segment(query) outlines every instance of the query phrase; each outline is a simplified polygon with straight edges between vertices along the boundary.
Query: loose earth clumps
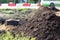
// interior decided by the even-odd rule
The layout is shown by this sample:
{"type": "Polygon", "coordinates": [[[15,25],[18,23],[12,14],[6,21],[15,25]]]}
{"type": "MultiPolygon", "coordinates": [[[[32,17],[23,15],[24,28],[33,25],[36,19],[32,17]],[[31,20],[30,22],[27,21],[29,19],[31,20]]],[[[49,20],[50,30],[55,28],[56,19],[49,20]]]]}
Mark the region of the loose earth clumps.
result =
{"type": "MultiPolygon", "coordinates": [[[[21,20],[23,21],[19,20],[21,21],[18,23],[18,22],[15,22],[14,21],[16,20],[10,20],[9,22],[9,19],[7,24],[9,25],[0,25],[0,30],[3,30],[4,31],[5,29],[7,31],[8,30],[13,33],[15,32],[19,33],[24,32],[25,36],[31,36],[36,37],[36,40],[60,40],[60,17],[55,15],[57,14],[54,12],[57,12],[47,7],[40,7],[39,9],[35,11],[30,13],[31,14],[28,14],[24,20],[25,21],[21,20]],[[20,25],[16,26],[18,25],[16,24],[15,23],[17,23],[20,25]],[[13,21],[14,23],[13,24],[12,24],[13,21]],[[11,25],[15,25],[13,26],[11,25]],[[20,24],[19,23],[22,23],[20,24]]],[[[4,24],[6,20],[2,19],[0,19],[0,23],[4,24]]],[[[2,31],[0,32],[1,34],[2,31]]]]}
{"type": "Polygon", "coordinates": [[[31,20],[25,22],[25,23],[18,27],[16,27],[14,31],[17,32],[24,32],[25,34],[26,35],[36,37],[37,40],[60,40],[60,17],[59,17],[55,15],[55,11],[52,10],[46,7],[41,7],[35,12],[31,14],[35,14],[31,19],[31,20]]]}

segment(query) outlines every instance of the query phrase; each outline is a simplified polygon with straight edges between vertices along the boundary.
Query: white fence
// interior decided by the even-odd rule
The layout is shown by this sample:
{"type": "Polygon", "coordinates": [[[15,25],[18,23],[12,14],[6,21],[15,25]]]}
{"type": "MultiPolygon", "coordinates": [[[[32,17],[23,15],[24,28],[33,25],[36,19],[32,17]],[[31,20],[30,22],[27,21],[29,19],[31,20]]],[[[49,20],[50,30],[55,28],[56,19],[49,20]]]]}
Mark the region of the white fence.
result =
{"type": "MultiPolygon", "coordinates": [[[[19,9],[26,8],[37,9],[39,8],[38,4],[30,4],[30,6],[23,6],[24,3],[22,3],[14,5],[10,6],[12,5],[8,6],[10,5],[5,3],[4,4],[0,4],[0,9],[19,9]]],[[[60,7],[55,7],[59,9],[60,9],[60,7]]]]}
{"type": "Polygon", "coordinates": [[[16,9],[27,8],[35,8],[35,9],[39,8],[38,4],[30,4],[30,6],[23,6],[23,2],[22,4],[20,3],[21,4],[12,5],[8,6],[10,5],[8,4],[4,3],[6,4],[0,4],[0,9],[16,9]]]}

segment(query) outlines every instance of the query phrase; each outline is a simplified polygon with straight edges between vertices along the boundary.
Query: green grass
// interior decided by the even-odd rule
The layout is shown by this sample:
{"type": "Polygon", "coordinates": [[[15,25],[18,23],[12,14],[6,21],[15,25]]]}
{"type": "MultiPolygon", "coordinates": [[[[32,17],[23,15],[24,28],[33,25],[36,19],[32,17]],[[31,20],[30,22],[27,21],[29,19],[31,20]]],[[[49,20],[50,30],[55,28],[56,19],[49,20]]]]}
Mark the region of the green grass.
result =
{"type": "Polygon", "coordinates": [[[20,11],[24,14],[26,14],[26,11],[28,11],[28,8],[23,8],[25,9],[0,9],[1,10],[6,13],[9,14],[14,14],[12,10],[19,11],[20,11]]]}
{"type": "Polygon", "coordinates": [[[5,34],[0,34],[0,40],[36,40],[36,38],[28,36],[24,36],[24,33],[18,34],[15,33],[14,35],[11,33],[7,31],[5,34]]]}
{"type": "Polygon", "coordinates": [[[11,11],[2,11],[5,12],[7,14],[15,14],[11,11]]]}
{"type": "MultiPolygon", "coordinates": [[[[50,4],[43,4],[43,6],[48,7],[49,7],[50,4]]],[[[60,7],[60,4],[56,4],[54,5],[60,7]]]]}

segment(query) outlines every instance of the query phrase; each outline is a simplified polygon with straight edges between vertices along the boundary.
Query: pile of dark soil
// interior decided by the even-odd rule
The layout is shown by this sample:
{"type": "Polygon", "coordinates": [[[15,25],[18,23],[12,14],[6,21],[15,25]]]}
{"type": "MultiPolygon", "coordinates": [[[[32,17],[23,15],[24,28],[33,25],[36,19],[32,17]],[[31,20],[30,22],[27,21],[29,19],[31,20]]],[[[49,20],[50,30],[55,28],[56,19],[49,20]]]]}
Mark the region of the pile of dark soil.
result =
{"type": "Polygon", "coordinates": [[[28,21],[20,26],[21,27],[17,27],[14,31],[19,32],[24,32],[26,34],[24,35],[32,36],[37,38],[37,40],[60,40],[60,17],[56,16],[54,11],[53,11],[46,7],[41,7],[33,14],[35,14],[33,18],[34,19],[32,19],[29,21],[28,21]]]}

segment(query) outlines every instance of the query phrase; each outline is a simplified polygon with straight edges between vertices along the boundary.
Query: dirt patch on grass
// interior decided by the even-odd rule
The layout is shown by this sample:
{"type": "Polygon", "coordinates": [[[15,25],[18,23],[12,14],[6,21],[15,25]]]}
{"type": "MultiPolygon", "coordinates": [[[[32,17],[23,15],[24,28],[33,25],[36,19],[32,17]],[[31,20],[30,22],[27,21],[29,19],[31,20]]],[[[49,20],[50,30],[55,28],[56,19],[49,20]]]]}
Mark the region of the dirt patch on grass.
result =
{"type": "Polygon", "coordinates": [[[15,27],[11,25],[6,26],[4,25],[0,25],[0,30],[3,30],[1,31],[5,30],[6,31],[15,29],[15,27]]]}
{"type": "Polygon", "coordinates": [[[54,11],[53,11],[46,7],[41,7],[34,13],[32,14],[36,14],[32,17],[32,19],[21,25],[22,26],[16,27],[17,28],[13,31],[20,32],[24,32],[26,34],[24,35],[33,36],[37,38],[37,40],[60,40],[60,24],[59,26],[60,22],[60,17],[56,16],[54,11]]]}
{"type": "Polygon", "coordinates": [[[11,30],[11,32],[15,32],[19,33],[24,32],[26,36],[31,36],[36,37],[36,40],[60,40],[60,17],[56,15],[55,11],[52,10],[47,7],[40,7],[39,9],[34,11],[35,12],[30,12],[32,13],[25,15],[20,16],[23,17],[23,18],[22,18],[21,17],[22,21],[20,19],[21,24],[22,25],[16,26],[15,27],[10,25],[6,26],[8,25],[4,26],[6,25],[1,25],[0,28],[0,30],[11,30]],[[24,20],[23,19],[24,18],[24,20]]]}

